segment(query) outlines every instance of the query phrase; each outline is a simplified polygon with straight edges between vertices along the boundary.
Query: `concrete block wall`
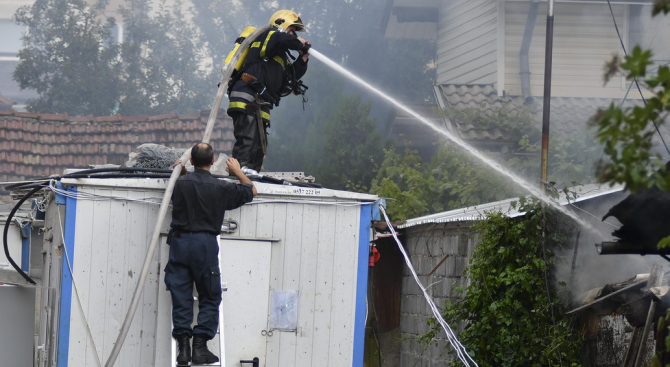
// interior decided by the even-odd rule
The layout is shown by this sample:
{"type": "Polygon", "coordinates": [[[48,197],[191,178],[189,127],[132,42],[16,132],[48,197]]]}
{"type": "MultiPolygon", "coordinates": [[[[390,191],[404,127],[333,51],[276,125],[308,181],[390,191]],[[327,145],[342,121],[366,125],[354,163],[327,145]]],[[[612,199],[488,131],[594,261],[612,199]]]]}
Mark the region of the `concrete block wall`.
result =
{"type": "MultiPolygon", "coordinates": [[[[476,235],[469,228],[473,222],[460,222],[460,223],[426,224],[406,229],[404,239],[405,247],[420,280],[439,308],[443,310],[446,300],[455,302],[461,295],[453,289],[458,286],[467,287],[468,280],[464,273],[478,239],[476,235]],[[449,255],[433,274],[428,276],[432,269],[443,259],[445,255],[449,255]]],[[[433,315],[420,289],[408,268],[404,266],[403,273],[400,311],[401,367],[447,367],[454,356],[449,354],[450,348],[443,330],[427,349],[417,339],[431,329],[427,322],[433,315]]],[[[462,330],[463,325],[458,325],[458,330],[462,330]]]]}

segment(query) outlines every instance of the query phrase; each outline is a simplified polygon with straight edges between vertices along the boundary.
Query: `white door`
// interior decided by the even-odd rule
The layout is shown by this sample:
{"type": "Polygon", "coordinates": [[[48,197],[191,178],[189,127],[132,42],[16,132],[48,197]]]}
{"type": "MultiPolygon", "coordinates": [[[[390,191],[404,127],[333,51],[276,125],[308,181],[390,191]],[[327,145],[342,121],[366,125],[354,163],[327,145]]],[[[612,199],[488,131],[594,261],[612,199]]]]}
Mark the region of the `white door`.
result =
{"type": "Polygon", "coordinates": [[[259,358],[261,367],[265,366],[266,338],[263,332],[267,326],[271,252],[271,242],[265,241],[258,241],[238,240],[227,238],[220,238],[220,253],[219,257],[222,281],[227,287],[227,291],[223,292],[222,301],[224,331],[222,340],[223,344],[225,367],[251,367],[251,364],[240,365],[240,360],[251,360],[255,357],[259,358]]]}

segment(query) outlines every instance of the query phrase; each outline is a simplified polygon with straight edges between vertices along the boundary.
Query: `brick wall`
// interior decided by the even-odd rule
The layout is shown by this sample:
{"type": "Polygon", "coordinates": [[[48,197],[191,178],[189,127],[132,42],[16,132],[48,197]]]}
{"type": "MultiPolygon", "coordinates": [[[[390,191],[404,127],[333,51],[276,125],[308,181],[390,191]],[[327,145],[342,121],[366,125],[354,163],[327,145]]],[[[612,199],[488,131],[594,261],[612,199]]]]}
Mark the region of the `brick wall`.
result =
{"type": "MultiPolygon", "coordinates": [[[[184,115],[170,114],[154,116],[138,116],[70,117],[66,114],[59,115],[55,114],[23,113],[12,110],[0,111],[0,182],[12,181],[35,177],[41,177],[62,173],[65,168],[86,168],[90,165],[111,164],[121,164],[128,160],[128,154],[144,143],[156,143],[177,148],[188,148],[197,142],[201,141],[210,111],[203,111],[198,114],[184,115]]],[[[230,154],[234,140],[232,128],[232,120],[226,115],[225,110],[219,110],[218,119],[211,138],[211,144],[215,151],[230,154]]]]}
{"type": "MultiPolygon", "coordinates": [[[[449,299],[455,301],[459,294],[452,289],[457,286],[466,286],[468,281],[463,272],[467,265],[477,240],[470,229],[471,222],[460,223],[426,224],[406,229],[404,239],[406,249],[414,267],[423,285],[428,288],[428,292],[433,298],[437,307],[443,308],[445,301],[449,299]],[[446,254],[450,255],[431,276],[427,275],[440,261],[446,254]]],[[[447,353],[451,350],[443,330],[436,339],[437,345],[433,344],[425,351],[423,345],[416,340],[419,336],[429,331],[428,321],[433,315],[409,269],[405,265],[403,273],[400,314],[401,360],[401,367],[447,367],[454,356],[447,353]]],[[[458,330],[463,329],[460,324],[458,330]]]]}

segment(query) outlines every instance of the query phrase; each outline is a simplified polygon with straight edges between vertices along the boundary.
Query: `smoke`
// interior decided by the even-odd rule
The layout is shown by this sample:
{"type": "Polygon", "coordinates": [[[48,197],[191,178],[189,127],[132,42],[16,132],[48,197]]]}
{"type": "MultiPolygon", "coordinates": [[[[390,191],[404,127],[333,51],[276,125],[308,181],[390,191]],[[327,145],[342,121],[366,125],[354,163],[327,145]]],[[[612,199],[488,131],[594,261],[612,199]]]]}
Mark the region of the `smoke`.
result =
{"type": "MultiPolygon", "coordinates": [[[[606,235],[604,238],[595,234],[591,231],[580,231],[579,240],[577,244],[577,233],[572,233],[567,242],[567,246],[557,254],[556,266],[554,274],[556,282],[565,282],[566,288],[561,291],[565,301],[570,303],[573,308],[581,305],[583,292],[611,283],[623,281],[639,274],[649,273],[654,263],[667,267],[667,261],[657,255],[599,255],[594,244],[599,242],[617,240],[610,233],[617,228],[591,218],[587,218],[594,226],[606,235]],[[577,253],[573,272],[573,259],[575,259],[575,246],[577,246],[577,253]]],[[[630,193],[623,191],[575,204],[582,209],[598,217],[602,218],[612,206],[624,199],[630,193]]],[[[621,225],[615,218],[608,218],[607,222],[617,226],[621,225]]]]}

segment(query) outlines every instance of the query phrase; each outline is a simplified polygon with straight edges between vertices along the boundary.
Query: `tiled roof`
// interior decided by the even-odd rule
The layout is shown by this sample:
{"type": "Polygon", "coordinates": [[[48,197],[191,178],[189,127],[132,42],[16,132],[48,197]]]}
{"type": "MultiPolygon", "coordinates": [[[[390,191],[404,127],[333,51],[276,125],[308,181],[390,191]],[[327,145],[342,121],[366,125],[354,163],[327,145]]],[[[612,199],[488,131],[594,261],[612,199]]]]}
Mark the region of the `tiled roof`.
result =
{"type": "MultiPolygon", "coordinates": [[[[70,117],[66,114],[23,113],[12,110],[0,111],[0,182],[12,181],[63,173],[64,168],[85,168],[90,165],[113,164],[121,164],[128,160],[128,154],[144,143],[156,143],[177,148],[187,148],[201,140],[210,111],[206,110],[198,114],[185,115],[169,114],[154,116],[138,116],[70,117]]],[[[231,120],[224,110],[220,110],[210,143],[216,152],[230,153],[234,140],[231,120]]]]}
{"type": "MultiPolygon", "coordinates": [[[[476,108],[486,113],[491,113],[506,104],[512,111],[524,107],[523,96],[507,96],[499,97],[493,85],[466,85],[445,84],[437,86],[446,104],[447,109],[452,109],[462,110],[468,108],[476,108]]],[[[551,97],[551,130],[572,134],[579,133],[584,130],[588,121],[596,112],[600,108],[607,108],[612,102],[620,104],[620,101],[607,98],[595,98],[551,97]]],[[[482,128],[477,127],[470,123],[466,124],[452,119],[452,123],[463,138],[467,140],[507,140],[507,133],[498,127],[482,128]]],[[[539,123],[542,119],[543,97],[533,97],[532,111],[534,119],[539,123]]],[[[627,100],[623,105],[627,107],[634,105],[635,100],[627,100]]]]}

